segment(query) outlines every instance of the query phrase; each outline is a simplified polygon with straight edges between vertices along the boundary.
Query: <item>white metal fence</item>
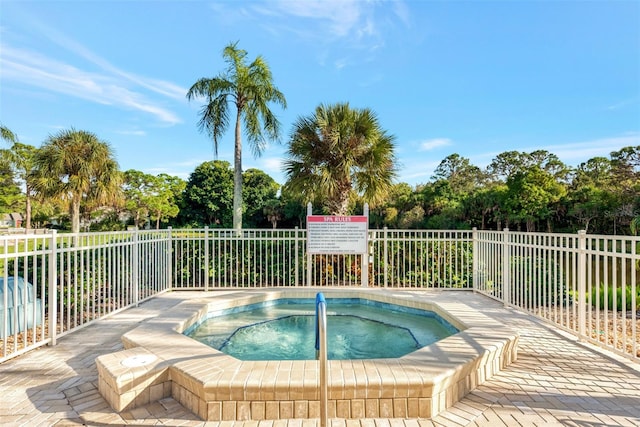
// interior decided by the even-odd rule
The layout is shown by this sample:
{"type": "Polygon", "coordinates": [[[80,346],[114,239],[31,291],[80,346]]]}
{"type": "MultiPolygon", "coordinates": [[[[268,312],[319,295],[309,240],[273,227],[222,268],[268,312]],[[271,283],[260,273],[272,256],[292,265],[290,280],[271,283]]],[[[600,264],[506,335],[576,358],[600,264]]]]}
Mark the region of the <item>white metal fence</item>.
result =
{"type": "MultiPolygon", "coordinates": [[[[65,234],[0,236],[0,362],[44,344],[54,344],[58,337],[168,290],[307,286],[361,286],[361,255],[307,255],[305,230],[227,230],[201,229],[65,234]]],[[[580,336],[632,358],[640,359],[639,326],[640,238],[573,234],[523,233],[504,231],[389,230],[370,230],[368,287],[472,289],[549,321],[580,336]]]]}
{"type": "Polygon", "coordinates": [[[170,256],[171,241],[169,231],[148,231],[66,234],[58,234],[54,231],[48,235],[0,236],[0,361],[45,344],[55,344],[57,338],[84,326],[96,320],[136,304],[170,288],[172,270],[170,256]]]}
{"type": "Polygon", "coordinates": [[[477,231],[474,235],[474,289],[534,315],[554,323],[584,339],[635,359],[640,358],[640,237],[587,235],[583,232],[575,234],[527,233],[500,231],[477,231]]]}

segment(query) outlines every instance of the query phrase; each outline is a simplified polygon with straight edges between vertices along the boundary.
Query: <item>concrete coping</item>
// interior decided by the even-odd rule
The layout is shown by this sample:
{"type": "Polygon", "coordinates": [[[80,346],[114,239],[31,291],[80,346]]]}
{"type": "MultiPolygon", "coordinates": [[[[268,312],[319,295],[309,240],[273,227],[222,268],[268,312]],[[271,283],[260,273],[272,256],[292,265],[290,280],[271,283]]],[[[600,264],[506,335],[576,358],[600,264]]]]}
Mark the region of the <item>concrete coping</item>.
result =
{"type": "Polygon", "coordinates": [[[457,298],[456,291],[439,291],[415,293],[405,290],[360,288],[356,289],[332,288],[278,288],[219,293],[215,291],[199,295],[152,319],[125,334],[122,338],[126,350],[99,357],[97,361],[102,392],[115,410],[122,410],[148,403],[144,392],[153,384],[156,388],[155,396],[167,395],[167,383],[171,384],[171,394],[204,419],[249,419],[246,411],[231,416],[223,410],[223,402],[234,402],[234,408],[238,408],[239,402],[317,402],[319,398],[319,366],[317,361],[240,361],[182,334],[209,312],[283,298],[314,298],[318,291],[324,291],[326,298],[359,298],[434,311],[461,331],[456,334],[396,359],[329,360],[329,400],[336,402],[363,399],[423,399],[419,414],[433,416],[450,406],[471,390],[516,359],[518,333],[481,313],[479,309],[457,298]]]}

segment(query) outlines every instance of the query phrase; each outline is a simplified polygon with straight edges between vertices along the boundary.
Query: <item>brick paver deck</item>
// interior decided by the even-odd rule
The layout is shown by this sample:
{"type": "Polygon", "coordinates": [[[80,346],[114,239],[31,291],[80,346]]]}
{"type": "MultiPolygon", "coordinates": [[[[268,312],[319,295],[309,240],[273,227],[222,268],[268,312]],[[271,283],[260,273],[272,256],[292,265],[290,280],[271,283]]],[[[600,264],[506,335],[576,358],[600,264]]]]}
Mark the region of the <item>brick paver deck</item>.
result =
{"type": "MultiPolygon", "coordinates": [[[[461,292],[460,296],[470,305],[490,316],[500,319],[520,333],[518,360],[436,418],[428,420],[394,419],[331,420],[331,427],[507,426],[640,426],[640,365],[584,344],[530,316],[501,306],[498,302],[472,293],[461,292]]],[[[293,420],[238,422],[203,422],[171,398],[120,414],[114,412],[98,392],[95,357],[123,349],[119,336],[145,320],[196,294],[187,292],[168,293],[59,339],[57,346],[39,349],[0,364],[0,425],[48,426],[85,425],[99,426],[140,425],[202,426],[309,427],[320,425],[318,420],[293,420]]],[[[429,292],[402,290],[401,292],[429,292]]]]}

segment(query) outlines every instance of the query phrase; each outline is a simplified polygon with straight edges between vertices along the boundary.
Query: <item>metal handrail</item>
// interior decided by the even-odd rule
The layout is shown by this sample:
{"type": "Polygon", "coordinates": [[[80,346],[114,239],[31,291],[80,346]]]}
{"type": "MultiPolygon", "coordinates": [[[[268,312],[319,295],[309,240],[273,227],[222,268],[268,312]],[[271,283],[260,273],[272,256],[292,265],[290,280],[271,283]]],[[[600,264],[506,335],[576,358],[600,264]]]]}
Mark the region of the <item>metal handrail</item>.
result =
{"type": "Polygon", "coordinates": [[[320,427],[326,427],[328,419],[328,382],[327,359],[326,308],[326,302],[323,293],[319,292],[316,296],[316,316],[315,329],[316,335],[315,339],[316,359],[319,360],[320,404],[320,427]]]}

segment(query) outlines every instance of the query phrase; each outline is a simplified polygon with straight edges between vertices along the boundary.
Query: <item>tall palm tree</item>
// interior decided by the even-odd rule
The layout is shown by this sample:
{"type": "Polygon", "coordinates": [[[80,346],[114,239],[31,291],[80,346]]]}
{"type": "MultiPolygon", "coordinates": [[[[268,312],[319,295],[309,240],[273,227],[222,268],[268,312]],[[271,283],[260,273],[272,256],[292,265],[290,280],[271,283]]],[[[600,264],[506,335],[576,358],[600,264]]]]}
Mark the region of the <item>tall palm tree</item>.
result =
{"type": "Polygon", "coordinates": [[[280,123],[269,107],[268,103],[273,102],[286,108],[285,96],[274,86],[271,70],[261,55],[247,66],[246,61],[247,51],[237,48],[237,42],[224,47],[223,58],[228,65],[227,69],[216,77],[199,79],[189,90],[187,94],[188,100],[202,96],[206,101],[201,110],[201,116],[198,124],[199,128],[213,138],[215,154],[217,155],[220,138],[228,128],[232,105],[236,107],[235,128],[233,219],[233,228],[242,229],[242,134],[241,121],[245,126],[245,134],[255,155],[259,156],[266,146],[264,134],[270,139],[275,140],[279,139],[280,123]]]}
{"type": "Polygon", "coordinates": [[[322,202],[329,213],[336,215],[347,215],[350,196],[354,190],[368,202],[377,203],[391,187],[396,174],[394,147],[394,137],[388,134],[382,129],[376,116],[370,109],[351,109],[347,102],[331,105],[319,105],[313,115],[299,118],[294,125],[288,151],[289,159],[285,160],[284,169],[288,178],[287,187],[291,190],[301,193],[307,201],[317,200],[322,202]]]}
{"type": "Polygon", "coordinates": [[[80,207],[82,202],[92,205],[111,203],[117,200],[120,194],[121,174],[109,144],[100,140],[95,134],[85,131],[72,129],[63,131],[49,137],[34,156],[34,170],[32,174],[34,188],[36,192],[44,197],[59,197],[68,203],[72,226],[72,232],[76,233],[80,231],[80,207]]]}

